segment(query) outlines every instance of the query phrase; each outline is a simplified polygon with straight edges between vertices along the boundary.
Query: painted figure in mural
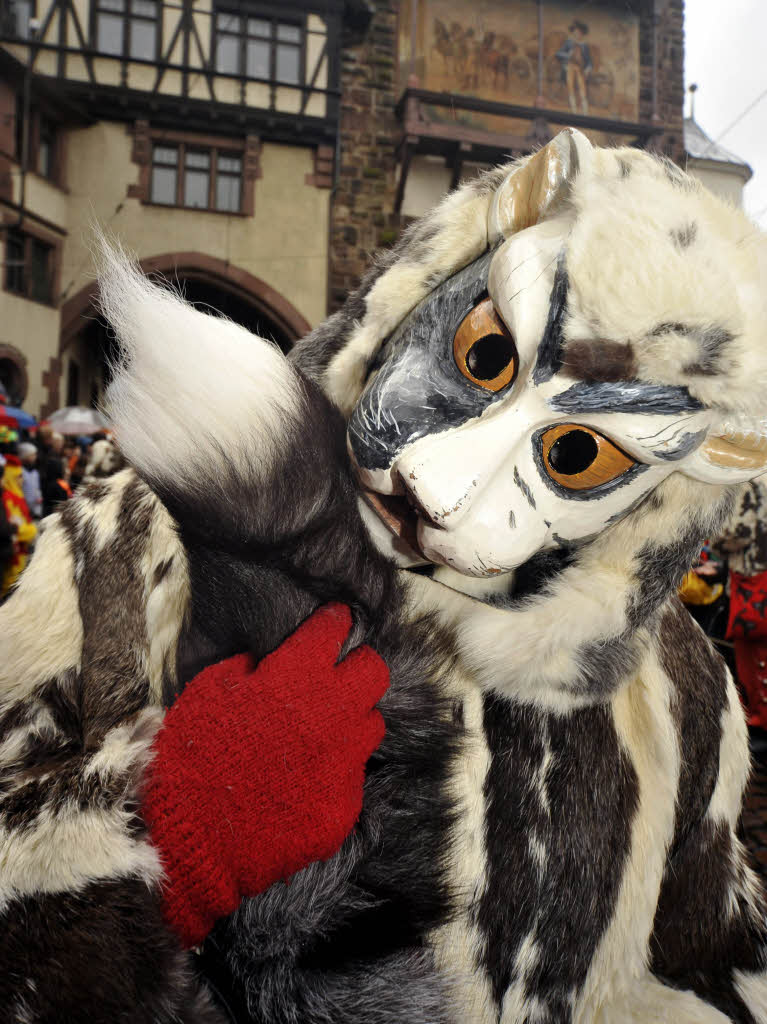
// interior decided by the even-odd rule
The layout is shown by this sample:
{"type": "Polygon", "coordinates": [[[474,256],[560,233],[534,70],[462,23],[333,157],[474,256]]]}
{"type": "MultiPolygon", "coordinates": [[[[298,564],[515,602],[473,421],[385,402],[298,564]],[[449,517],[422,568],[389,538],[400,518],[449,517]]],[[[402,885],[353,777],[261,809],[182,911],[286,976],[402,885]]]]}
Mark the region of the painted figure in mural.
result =
{"type": "Polygon", "coordinates": [[[454,21],[449,26],[439,18],[435,18],[433,26],[434,30],[434,38],[433,49],[440,54],[444,67],[444,73],[451,75],[457,82],[462,82],[470,54],[474,48],[474,32],[473,28],[464,29],[460,22],[454,21]]]}
{"type": "MultiPolygon", "coordinates": [[[[767,380],[767,240],[740,212],[723,205],[673,165],[634,149],[596,150],[578,132],[566,131],[533,157],[495,169],[453,193],[380,258],[344,307],[297,345],[289,359],[235,325],[196,311],[107,252],[102,277],[103,305],[126,357],[110,391],[116,429],[130,468],[92,486],[53,517],[15,594],[0,611],[0,843],[0,998],[34,1022],[50,1019],[77,977],[71,1021],[100,1021],[107,998],[113,1018],[217,1022],[226,1018],[200,996],[183,955],[158,917],[164,894],[152,815],[140,810],[152,739],[168,705],[150,778],[164,775],[166,734],[215,662],[248,652],[259,669],[289,662],[290,701],[318,703],[320,666],[361,643],[373,646],[389,665],[385,741],[368,765],[363,814],[338,853],[256,896],[240,877],[274,851],[254,841],[242,865],[220,854],[235,896],[249,895],[203,942],[200,965],[238,1021],[277,1024],[522,1024],[526,1022],[712,1024],[766,1020],[767,940],[763,894],[736,833],[749,768],[745,722],[728,670],[676,599],[676,588],[707,536],[716,536],[742,484],[767,468],[764,397],[767,380]],[[341,599],[354,611],[339,634],[297,660],[296,629],[324,602],[341,599]],[[147,1013],[130,1016],[139,991],[147,1013]]],[[[212,698],[204,727],[181,735],[174,817],[186,828],[189,874],[205,874],[194,844],[230,849],[238,831],[211,800],[203,836],[196,824],[205,793],[182,799],[220,712],[212,698]]],[[[238,722],[228,720],[223,754],[259,767],[247,726],[258,724],[268,750],[270,706],[255,696],[238,722]]],[[[220,799],[242,801],[237,779],[225,772],[220,799]]]]}
{"type": "Polygon", "coordinates": [[[561,66],[562,81],[566,84],[570,109],[574,112],[588,114],[587,81],[593,68],[589,46],[585,41],[589,31],[588,25],[583,21],[575,20],[568,27],[569,35],[556,54],[561,66]]]}

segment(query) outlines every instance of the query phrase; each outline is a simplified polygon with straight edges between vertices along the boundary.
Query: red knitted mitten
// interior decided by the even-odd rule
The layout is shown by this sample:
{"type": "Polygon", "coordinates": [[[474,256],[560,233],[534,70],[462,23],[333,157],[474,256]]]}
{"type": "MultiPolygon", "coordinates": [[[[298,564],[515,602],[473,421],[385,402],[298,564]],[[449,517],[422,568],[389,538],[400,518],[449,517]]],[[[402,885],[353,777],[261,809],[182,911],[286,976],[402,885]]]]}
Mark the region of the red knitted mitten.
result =
{"type": "Polygon", "coordinates": [[[217,919],[233,911],[244,896],[257,894],[275,881],[286,878],[313,861],[326,859],[335,853],[355,823],[361,810],[366,761],[384,737],[384,721],[374,706],[388,687],[388,669],[370,647],[357,648],[338,664],[338,655],[352,624],[348,607],[333,603],[318,610],[272,653],[255,666],[249,655],[238,655],[208,668],[195,677],[168,712],[155,743],[155,757],[149,770],[142,812],[167,873],[164,908],[167,921],[186,946],[199,944],[217,919]]]}

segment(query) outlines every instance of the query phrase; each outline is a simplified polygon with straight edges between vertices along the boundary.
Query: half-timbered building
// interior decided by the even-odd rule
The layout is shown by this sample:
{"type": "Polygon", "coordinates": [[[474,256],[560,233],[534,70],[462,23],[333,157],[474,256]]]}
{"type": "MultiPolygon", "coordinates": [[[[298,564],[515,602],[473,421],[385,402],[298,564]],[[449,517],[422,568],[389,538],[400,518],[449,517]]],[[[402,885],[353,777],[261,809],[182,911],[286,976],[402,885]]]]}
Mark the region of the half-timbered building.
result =
{"type": "Polygon", "coordinates": [[[95,311],[90,225],[98,223],[139,256],[143,267],[179,282],[188,298],[218,310],[287,346],[339,304],[356,284],[373,248],[393,242],[404,224],[436,203],[444,192],[489,164],[529,152],[572,123],[596,141],[648,147],[683,160],[683,0],[173,0],[0,0],[0,379],[12,397],[42,416],[65,404],[96,402],[102,390],[111,343],[95,311]]]}
{"type": "Polygon", "coordinates": [[[95,313],[89,226],[98,223],[138,254],[144,266],[178,281],[191,299],[211,306],[288,346],[326,314],[329,210],[339,113],[339,67],[342,24],[348,32],[358,22],[359,4],[330,0],[249,4],[227,0],[3,0],[0,33],[0,214],[3,244],[0,338],[0,368],[8,389],[32,411],[44,414],[63,404],[90,403],[100,392],[109,342],[95,313]]]}

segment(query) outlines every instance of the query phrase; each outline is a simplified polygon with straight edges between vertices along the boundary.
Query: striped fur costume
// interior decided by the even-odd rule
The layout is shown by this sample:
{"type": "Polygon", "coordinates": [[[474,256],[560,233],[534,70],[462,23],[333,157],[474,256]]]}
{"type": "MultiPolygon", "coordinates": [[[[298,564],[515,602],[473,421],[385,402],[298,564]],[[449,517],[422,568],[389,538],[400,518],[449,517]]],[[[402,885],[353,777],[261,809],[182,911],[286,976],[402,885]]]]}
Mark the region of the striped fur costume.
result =
{"type": "Polygon", "coordinates": [[[739,214],[721,205],[673,167],[634,150],[598,150],[568,131],[527,162],[500,168],[453,193],[377,264],[345,307],[297,346],[291,362],[234,324],[197,313],[107,252],[102,282],[103,306],[125,351],[125,363],[112,388],[112,409],[130,468],[90,486],[49,520],[20,587],[0,612],[0,1019],[12,1021],[218,1022],[226,1018],[159,918],[161,867],[139,817],[141,779],[164,705],[201,667],[242,649],[263,657],[322,601],[341,598],[355,609],[354,642],[372,642],[390,664],[392,685],[383,703],[388,738],[370,764],[362,819],[337,856],[252,899],[216,928],[200,960],[239,1020],[292,1024],[518,1024],[767,1021],[763,896],[736,833],[749,766],[744,720],[726,668],[673,596],[703,537],[716,534],[740,482],[765,468],[758,426],[767,374],[764,239],[739,214]],[[496,393],[435,357],[453,400],[418,395],[417,345],[450,352],[466,309],[488,297],[515,342],[513,379],[496,393]],[[397,572],[363,523],[346,446],[348,417],[351,451],[366,486],[383,491],[395,465],[419,511],[418,542],[441,566],[430,573],[397,572]],[[546,430],[574,431],[579,423],[623,455],[605,479],[572,496],[572,476],[557,470],[546,430]],[[468,442],[476,465],[453,506],[438,491],[463,476],[468,442]],[[514,460],[488,464],[501,430],[514,460]],[[501,506],[505,531],[481,531],[501,506]],[[444,452],[454,472],[429,476],[444,452]],[[406,364],[410,390],[390,384],[406,364]]]}

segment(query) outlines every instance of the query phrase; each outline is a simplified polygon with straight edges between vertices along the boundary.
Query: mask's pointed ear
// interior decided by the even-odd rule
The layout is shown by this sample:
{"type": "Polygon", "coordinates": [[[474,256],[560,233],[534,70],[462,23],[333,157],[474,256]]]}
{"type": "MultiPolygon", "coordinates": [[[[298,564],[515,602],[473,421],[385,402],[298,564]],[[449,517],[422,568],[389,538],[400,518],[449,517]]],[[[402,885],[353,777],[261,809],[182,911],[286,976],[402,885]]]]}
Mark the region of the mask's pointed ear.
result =
{"type": "Polygon", "coordinates": [[[488,217],[488,241],[492,245],[501,239],[535,224],[555,208],[569,193],[573,180],[588,167],[594,149],[587,138],[577,130],[569,128],[563,131],[524,164],[514,170],[508,175],[495,194],[488,217]]]}
{"type": "Polygon", "coordinates": [[[684,464],[684,474],[708,483],[730,485],[745,482],[767,473],[767,421],[738,421],[732,419],[717,425],[701,446],[684,464]]]}

